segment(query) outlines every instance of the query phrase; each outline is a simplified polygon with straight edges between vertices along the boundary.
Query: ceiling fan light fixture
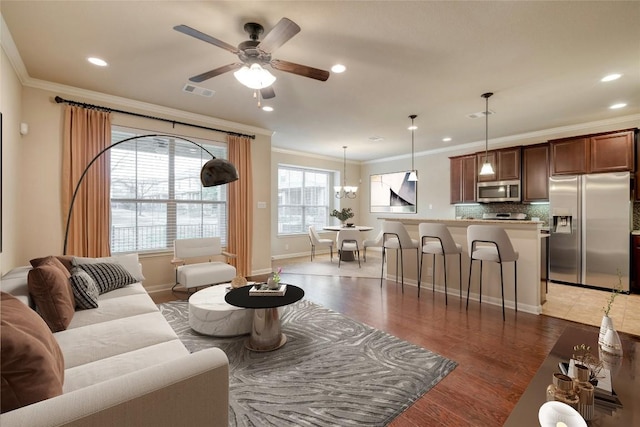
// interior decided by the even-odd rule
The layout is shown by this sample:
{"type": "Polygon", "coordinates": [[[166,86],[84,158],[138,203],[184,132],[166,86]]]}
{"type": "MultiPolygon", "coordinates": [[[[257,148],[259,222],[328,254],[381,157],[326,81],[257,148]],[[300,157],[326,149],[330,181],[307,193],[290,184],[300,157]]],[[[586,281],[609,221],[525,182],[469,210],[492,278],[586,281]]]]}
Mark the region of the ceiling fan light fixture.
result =
{"type": "Polygon", "coordinates": [[[234,73],[235,78],[242,84],[249,88],[256,90],[262,89],[270,86],[275,82],[276,78],[267,70],[255,62],[250,67],[244,66],[235,72],[234,73]]]}

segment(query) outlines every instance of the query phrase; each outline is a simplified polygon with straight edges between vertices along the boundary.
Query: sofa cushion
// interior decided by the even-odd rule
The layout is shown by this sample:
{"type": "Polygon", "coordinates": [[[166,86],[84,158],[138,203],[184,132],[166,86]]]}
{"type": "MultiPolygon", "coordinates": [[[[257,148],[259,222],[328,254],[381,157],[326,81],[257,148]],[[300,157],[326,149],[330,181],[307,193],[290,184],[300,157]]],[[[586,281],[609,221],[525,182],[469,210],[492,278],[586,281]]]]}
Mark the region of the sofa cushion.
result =
{"type": "Polygon", "coordinates": [[[100,294],[138,282],[133,276],[132,277],[122,265],[114,263],[94,263],[92,264],[81,264],[76,265],[88,273],[95,282],[98,288],[100,294]]]}
{"type": "MultiPolygon", "coordinates": [[[[147,313],[157,312],[158,310],[148,294],[135,294],[114,298],[109,298],[103,299],[102,296],[109,295],[119,290],[100,295],[98,301],[99,307],[91,310],[77,310],[67,329],[81,328],[82,327],[99,323],[108,322],[118,319],[134,316],[147,313]]],[[[129,287],[120,289],[128,289],[129,287]]]]}
{"type": "Polygon", "coordinates": [[[74,296],[77,308],[82,309],[93,309],[98,307],[98,303],[99,291],[95,282],[89,275],[88,273],[78,267],[74,267],[71,272],[70,281],[71,286],[74,296]]]}
{"type": "Polygon", "coordinates": [[[64,255],[62,256],[49,256],[40,258],[36,258],[29,261],[33,268],[35,268],[47,262],[52,258],[55,258],[66,270],[70,272],[72,268],[72,263],[73,257],[64,255]]]}
{"type": "Polygon", "coordinates": [[[1,350],[1,411],[5,412],[62,394],[64,375],[64,363],[62,353],[55,338],[42,318],[29,307],[14,297],[2,291],[1,296],[1,308],[0,312],[2,333],[0,346],[1,350]]]}
{"type": "Polygon", "coordinates": [[[142,282],[145,278],[142,272],[141,266],[139,262],[139,258],[137,253],[130,253],[132,254],[116,255],[109,257],[96,258],[84,257],[73,257],[73,265],[100,263],[116,263],[122,265],[137,281],[142,282]]]}
{"type": "Polygon", "coordinates": [[[38,312],[53,332],[55,332],[66,329],[72,318],[75,310],[75,302],[69,281],[70,273],[53,257],[49,257],[48,260],[42,263],[37,267],[28,272],[28,286],[29,292],[35,303],[38,312]]]}
{"type": "Polygon", "coordinates": [[[25,304],[35,309],[35,304],[29,294],[27,283],[28,272],[33,268],[30,266],[22,266],[13,269],[3,275],[0,281],[0,290],[10,294],[17,298],[25,304]]]}

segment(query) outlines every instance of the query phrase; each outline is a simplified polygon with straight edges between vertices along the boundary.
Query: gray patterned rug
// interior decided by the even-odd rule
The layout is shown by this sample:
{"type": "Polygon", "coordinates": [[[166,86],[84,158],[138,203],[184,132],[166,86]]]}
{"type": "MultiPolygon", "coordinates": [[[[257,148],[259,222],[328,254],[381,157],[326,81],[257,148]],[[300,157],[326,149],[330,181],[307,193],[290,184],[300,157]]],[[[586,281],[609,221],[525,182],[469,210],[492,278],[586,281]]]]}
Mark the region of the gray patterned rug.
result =
{"type": "Polygon", "coordinates": [[[230,363],[230,426],[385,426],[405,410],[457,366],[455,362],[306,300],[301,301],[285,308],[282,318],[282,328],[288,339],[285,346],[273,352],[257,353],[244,349],[245,337],[217,338],[199,335],[188,327],[187,301],[175,301],[158,305],[160,310],[188,349],[193,352],[213,346],[220,347],[228,356],[230,363]]]}

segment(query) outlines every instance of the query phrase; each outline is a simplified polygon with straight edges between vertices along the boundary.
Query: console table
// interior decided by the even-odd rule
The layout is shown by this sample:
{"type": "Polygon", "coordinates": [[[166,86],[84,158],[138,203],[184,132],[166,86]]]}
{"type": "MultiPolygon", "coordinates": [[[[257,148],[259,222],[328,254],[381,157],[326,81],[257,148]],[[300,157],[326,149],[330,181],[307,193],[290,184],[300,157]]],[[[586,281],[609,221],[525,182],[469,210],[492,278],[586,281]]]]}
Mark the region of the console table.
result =
{"type": "MultiPolygon", "coordinates": [[[[552,381],[553,372],[559,372],[558,362],[568,362],[573,353],[573,347],[584,343],[590,346],[594,355],[598,356],[598,328],[584,325],[576,325],[567,327],[531,381],[507,420],[504,426],[524,427],[528,426],[539,427],[538,416],[539,409],[546,400],[546,388],[552,381]]],[[[594,420],[587,422],[591,426],[626,426],[639,425],[640,419],[640,376],[640,337],[624,334],[620,334],[623,346],[623,357],[621,363],[612,369],[612,388],[616,392],[623,408],[605,407],[596,403],[594,420]]]]}

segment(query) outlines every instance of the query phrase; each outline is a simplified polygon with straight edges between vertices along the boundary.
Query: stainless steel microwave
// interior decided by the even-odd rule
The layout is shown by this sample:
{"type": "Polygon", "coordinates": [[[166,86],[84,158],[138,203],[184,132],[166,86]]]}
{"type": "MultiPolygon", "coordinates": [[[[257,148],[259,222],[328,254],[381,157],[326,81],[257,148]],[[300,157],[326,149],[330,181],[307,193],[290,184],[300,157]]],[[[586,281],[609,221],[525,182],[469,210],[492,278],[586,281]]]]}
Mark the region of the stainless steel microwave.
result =
{"type": "Polygon", "coordinates": [[[521,185],[519,180],[513,180],[511,181],[503,181],[481,182],[477,183],[477,201],[485,203],[494,202],[521,202],[521,185]]]}

